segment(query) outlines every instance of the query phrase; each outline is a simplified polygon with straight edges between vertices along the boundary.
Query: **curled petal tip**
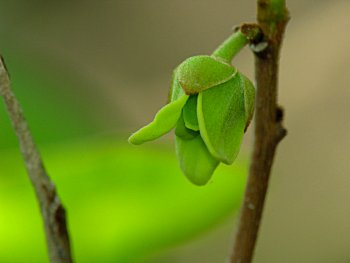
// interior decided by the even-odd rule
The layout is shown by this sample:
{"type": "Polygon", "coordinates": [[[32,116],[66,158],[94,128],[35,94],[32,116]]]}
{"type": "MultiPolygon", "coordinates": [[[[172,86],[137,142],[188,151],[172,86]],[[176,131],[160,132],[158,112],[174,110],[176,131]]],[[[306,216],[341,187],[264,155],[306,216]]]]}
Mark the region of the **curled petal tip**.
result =
{"type": "Polygon", "coordinates": [[[137,135],[135,135],[136,133],[132,134],[128,139],[128,143],[135,145],[139,145],[143,143],[137,140],[137,135]]]}

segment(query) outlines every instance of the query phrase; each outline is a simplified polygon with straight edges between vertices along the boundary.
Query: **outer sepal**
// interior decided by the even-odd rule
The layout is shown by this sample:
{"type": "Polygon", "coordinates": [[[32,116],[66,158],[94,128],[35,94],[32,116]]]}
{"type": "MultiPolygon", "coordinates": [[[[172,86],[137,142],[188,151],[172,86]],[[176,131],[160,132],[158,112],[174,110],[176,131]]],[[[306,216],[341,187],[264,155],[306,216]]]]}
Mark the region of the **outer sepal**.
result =
{"type": "Polygon", "coordinates": [[[177,68],[176,68],[173,73],[172,81],[171,82],[171,86],[169,94],[169,101],[171,101],[171,102],[176,100],[180,97],[185,94],[185,93],[180,84],[178,80],[177,73],[177,68]]]}
{"type": "Polygon", "coordinates": [[[240,74],[244,81],[243,80],[244,86],[244,93],[245,107],[245,111],[246,121],[245,130],[247,129],[252,119],[254,113],[255,103],[255,88],[251,81],[246,77],[242,74],[240,74]]]}
{"type": "Polygon", "coordinates": [[[197,94],[205,90],[218,85],[227,81],[235,75],[237,71],[233,66],[215,57],[202,55],[204,56],[197,56],[191,57],[187,59],[177,67],[177,78],[181,86],[187,95],[197,94]]]}
{"type": "Polygon", "coordinates": [[[209,151],[217,160],[227,164],[232,164],[238,154],[242,140],[246,121],[245,114],[243,79],[239,73],[236,76],[228,81],[210,89],[205,90],[198,95],[197,113],[201,136],[209,151]]]}

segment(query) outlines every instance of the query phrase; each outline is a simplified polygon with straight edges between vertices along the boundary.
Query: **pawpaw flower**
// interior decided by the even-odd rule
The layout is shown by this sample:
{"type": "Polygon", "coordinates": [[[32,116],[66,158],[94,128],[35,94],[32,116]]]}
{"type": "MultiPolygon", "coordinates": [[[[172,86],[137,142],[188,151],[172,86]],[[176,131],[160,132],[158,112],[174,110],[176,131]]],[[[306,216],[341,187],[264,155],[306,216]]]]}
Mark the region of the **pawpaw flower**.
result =
{"type": "Polygon", "coordinates": [[[244,133],[252,118],[254,109],[255,89],[251,81],[230,64],[235,55],[248,41],[246,36],[241,31],[237,31],[215,50],[211,56],[205,55],[190,57],[183,62],[174,70],[170,93],[170,102],[158,111],[153,121],[136,132],[129,137],[129,142],[136,145],[156,139],[174,129],[175,133],[176,155],[184,175],[193,183],[197,185],[203,185],[207,183],[220,162],[227,164],[232,164],[238,155],[244,133]]]}

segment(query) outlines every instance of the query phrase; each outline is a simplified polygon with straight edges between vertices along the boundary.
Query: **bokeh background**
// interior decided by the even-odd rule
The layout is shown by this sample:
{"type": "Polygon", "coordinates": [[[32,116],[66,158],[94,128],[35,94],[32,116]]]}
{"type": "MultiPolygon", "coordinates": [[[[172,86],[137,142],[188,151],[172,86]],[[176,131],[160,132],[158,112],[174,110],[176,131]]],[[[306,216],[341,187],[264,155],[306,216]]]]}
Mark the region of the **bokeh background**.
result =
{"type": "MultiPolygon", "coordinates": [[[[233,240],[239,203],[243,193],[252,140],[252,127],[248,132],[238,162],[231,167],[221,166],[208,186],[196,187],[189,184],[178,169],[173,148],[173,134],[161,140],[138,148],[125,143],[129,134],[152,119],[153,115],[166,101],[172,69],[188,56],[209,53],[230,34],[234,25],[255,20],[255,1],[224,0],[210,1],[161,0],[44,1],[13,0],[0,2],[0,49],[9,69],[15,92],[21,102],[50,174],[56,183],[59,192],[68,211],[69,223],[76,262],[161,263],[226,262],[233,240]]],[[[254,261],[258,263],[284,262],[289,263],[350,263],[350,167],[349,163],[350,149],[349,87],[350,47],[350,1],[324,0],[313,1],[291,0],[288,3],[292,18],[288,26],[281,57],[279,101],[286,111],[285,124],[288,129],[288,135],[278,149],[254,261]]],[[[0,263],[31,263],[48,262],[39,212],[32,189],[23,167],[17,144],[2,103],[0,109],[0,263]]],[[[248,76],[253,77],[253,59],[249,50],[244,50],[235,60],[235,65],[248,76]]]]}

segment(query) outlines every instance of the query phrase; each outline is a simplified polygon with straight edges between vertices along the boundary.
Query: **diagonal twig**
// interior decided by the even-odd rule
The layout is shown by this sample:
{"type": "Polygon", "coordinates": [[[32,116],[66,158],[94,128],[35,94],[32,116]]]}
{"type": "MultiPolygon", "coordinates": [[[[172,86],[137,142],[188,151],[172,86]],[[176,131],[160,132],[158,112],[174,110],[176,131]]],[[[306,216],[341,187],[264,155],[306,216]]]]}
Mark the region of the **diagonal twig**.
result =
{"type": "Polygon", "coordinates": [[[60,201],[53,183],[50,179],[45,169],[38,151],[36,147],[19,103],[11,89],[10,80],[2,57],[0,63],[0,93],[4,100],[5,105],[19,142],[21,151],[30,180],[35,190],[36,196],[39,202],[41,213],[43,219],[49,256],[51,263],[71,263],[72,261],[69,238],[67,228],[65,210],[60,201]]]}

